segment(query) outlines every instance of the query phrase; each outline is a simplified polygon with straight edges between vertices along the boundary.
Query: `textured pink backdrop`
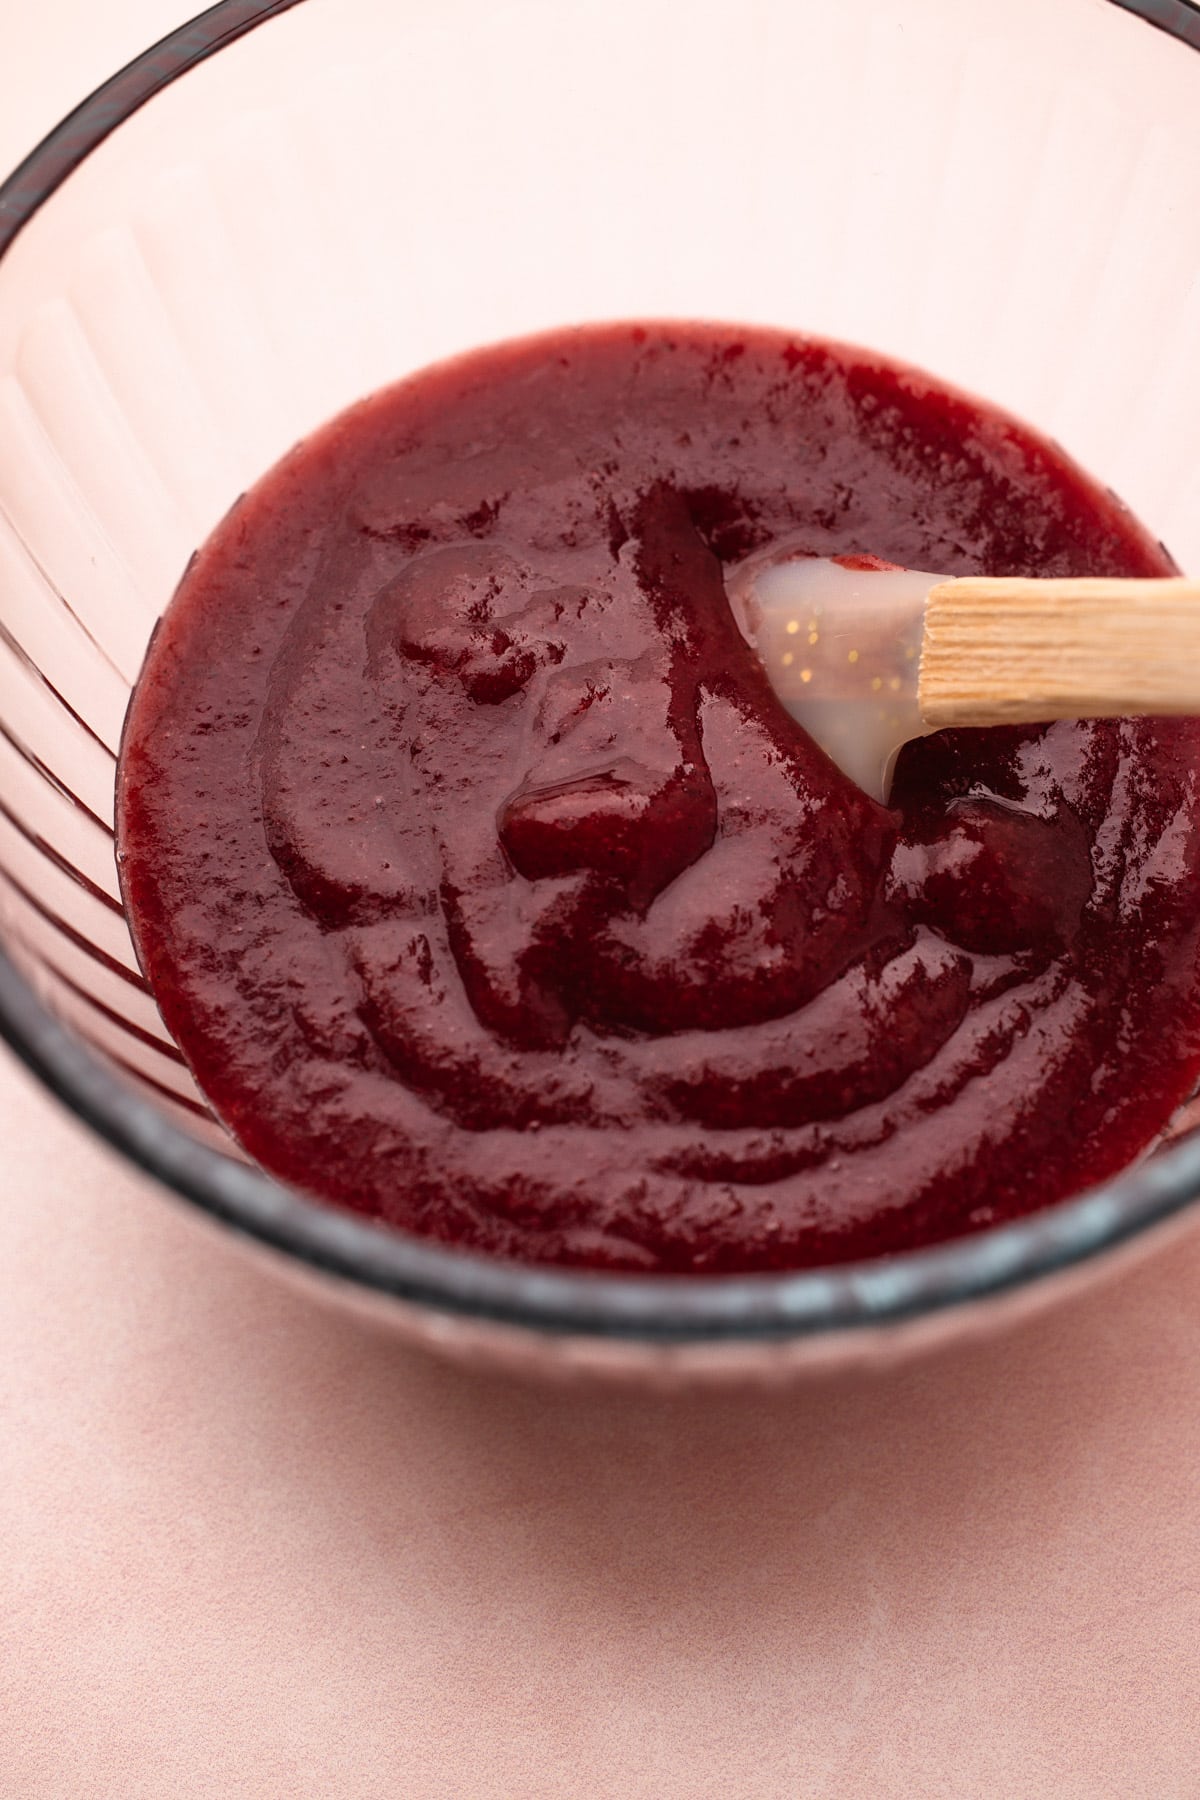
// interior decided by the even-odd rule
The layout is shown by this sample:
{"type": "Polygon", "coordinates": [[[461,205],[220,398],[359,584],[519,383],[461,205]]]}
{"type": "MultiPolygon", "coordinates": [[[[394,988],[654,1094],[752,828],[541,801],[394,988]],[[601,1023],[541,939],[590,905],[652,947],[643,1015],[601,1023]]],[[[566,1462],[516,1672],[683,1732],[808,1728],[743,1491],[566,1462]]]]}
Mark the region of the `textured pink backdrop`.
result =
{"type": "MultiPolygon", "coordinates": [[[[117,1165],[0,1053],[0,1795],[26,1800],[424,1796],[1196,1796],[1200,1785],[1200,1235],[1007,1336],[886,1375],[827,1380],[769,1397],[640,1398],[626,1393],[539,1389],[457,1372],[363,1333],[303,1299],[117,1165]]],[[[0,161],[7,165],[92,82],[183,15],[177,0],[0,0],[0,161]]]]}

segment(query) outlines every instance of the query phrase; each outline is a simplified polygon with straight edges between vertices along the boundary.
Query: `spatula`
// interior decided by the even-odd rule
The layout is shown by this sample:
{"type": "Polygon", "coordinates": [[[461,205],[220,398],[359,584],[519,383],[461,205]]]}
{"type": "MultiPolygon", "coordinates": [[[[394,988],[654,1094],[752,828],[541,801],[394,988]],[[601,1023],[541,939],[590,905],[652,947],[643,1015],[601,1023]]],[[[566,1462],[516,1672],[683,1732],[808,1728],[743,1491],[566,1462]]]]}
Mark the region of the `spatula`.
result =
{"type": "Polygon", "coordinates": [[[874,797],[886,802],[896,757],[906,741],[948,727],[1133,715],[1200,714],[1200,580],[1157,579],[965,577],[947,579],[862,557],[831,559],[775,553],[751,558],[729,577],[729,597],[741,628],[760,656],[780,700],[841,768],[874,797]]]}

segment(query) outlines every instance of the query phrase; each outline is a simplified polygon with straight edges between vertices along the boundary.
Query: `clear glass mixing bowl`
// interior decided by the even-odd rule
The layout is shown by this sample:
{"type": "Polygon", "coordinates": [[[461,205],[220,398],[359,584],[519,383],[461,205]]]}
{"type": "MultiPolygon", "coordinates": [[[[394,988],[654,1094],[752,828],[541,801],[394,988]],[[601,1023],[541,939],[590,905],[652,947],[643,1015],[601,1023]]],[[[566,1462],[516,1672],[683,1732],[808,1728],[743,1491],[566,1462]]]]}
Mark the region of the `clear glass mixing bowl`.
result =
{"type": "Polygon", "coordinates": [[[355,397],[447,353],[544,326],[638,314],[772,323],[859,341],[916,362],[1025,416],[1114,486],[1193,573],[1200,568],[1200,13],[1185,0],[692,0],[440,0],[226,0],[138,60],[64,122],[0,191],[0,1026],[20,1054],[80,1116],[177,1194],[276,1251],[328,1292],[429,1340],[545,1366],[776,1371],[847,1356],[871,1357],[989,1316],[988,1297],[1045,1292],[1046,1281],[1188,1208],[1200,1190],[1200,1144],[1185,1131],[1118,1182],[1014,1226],[877,1264],[789,1276],[669,1281],[530,1271],[436,1248],[314,1204],[250,1168],[212,1117],[165,1033],[132,955],[112,854],[114,756],[128,695],[155,624],[190,554],[238,493],[299,436],[355,397]]]}

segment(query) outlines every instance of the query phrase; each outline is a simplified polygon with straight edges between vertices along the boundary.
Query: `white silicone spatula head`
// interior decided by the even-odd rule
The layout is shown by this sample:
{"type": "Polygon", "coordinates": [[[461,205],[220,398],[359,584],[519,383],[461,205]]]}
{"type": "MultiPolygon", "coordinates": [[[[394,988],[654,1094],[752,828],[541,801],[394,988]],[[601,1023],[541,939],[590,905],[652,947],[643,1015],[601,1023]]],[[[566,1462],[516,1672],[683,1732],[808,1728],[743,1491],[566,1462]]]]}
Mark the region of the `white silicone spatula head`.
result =
{"type": "Polygon", "coordinates": [[[761,658],[778,697],[829,756],[867,792],[886,802],[894,762],[904,743],[934,728],[923,722],[918,706],[918,678],[926,597],[937,576],[881,564],[870,558],[829,559],[790,555],[777,549],[743,563],[727,580],[730,601],[741,630],[761,658]]]}

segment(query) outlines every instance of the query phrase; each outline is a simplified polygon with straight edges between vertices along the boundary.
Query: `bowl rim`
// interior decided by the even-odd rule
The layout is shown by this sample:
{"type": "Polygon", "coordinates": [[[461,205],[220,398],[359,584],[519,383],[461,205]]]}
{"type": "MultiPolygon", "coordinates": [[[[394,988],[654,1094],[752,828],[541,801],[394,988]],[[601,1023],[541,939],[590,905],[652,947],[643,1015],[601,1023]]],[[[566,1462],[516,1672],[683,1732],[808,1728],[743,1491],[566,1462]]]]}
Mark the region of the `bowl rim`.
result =
{"type": "MultiPolygon", "coordinates": [[[[522,1265],[437,1245],[307,1198],[259,1171],[196,1141],[116,1076],[57,1020],[0,944],[0,1033],[23,1062],[73,1113],[129,1160],[214,1219],[324,1274],[432,1310],[556,1335],[658,1344],[748,1342],[876,1330],[1022,1287],[1107,1252],[1187,1209],[1200,1193],[1200,1133],[1088,1192],[1026,1218],[941,1245],[868,1262],[779,1274],[672,1277],[573,1272],[522,1265]]],[[[223,0],[153,45],[76,107],[0,186],[0,260],[25,226],[87,156],[141,106],[194,66],[302,0],[223,0]]],[[[1200,7],[1184,0],[1111,0],[1200,50],[1200,7]]]]}

